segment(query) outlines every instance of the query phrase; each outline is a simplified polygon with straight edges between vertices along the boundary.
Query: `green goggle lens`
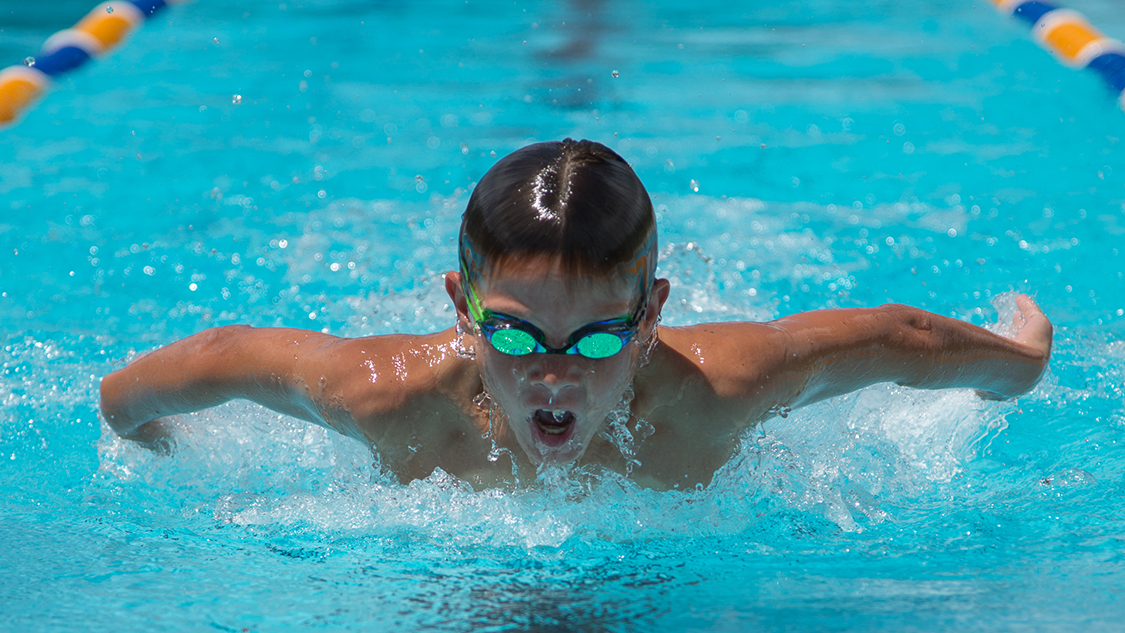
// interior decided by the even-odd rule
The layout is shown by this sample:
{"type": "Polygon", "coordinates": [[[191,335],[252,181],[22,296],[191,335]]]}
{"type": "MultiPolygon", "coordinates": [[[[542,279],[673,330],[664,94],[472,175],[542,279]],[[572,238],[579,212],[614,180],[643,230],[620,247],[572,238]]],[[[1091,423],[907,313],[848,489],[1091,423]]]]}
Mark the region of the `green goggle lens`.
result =
{"type": "Polygon", "coordinates": [[[577,352],[586,358],[597,359],[606,358],[614,355],[621,351],[624,345],[622,339],[616,335],[604,332],[592,333],[580,339],[576,344],[577,352]]]}
{"type": "Polygon", "coordinates": [[[520,356],[534,352],[537,346],[537,340],[529,333],[519,329],[512,328],[496,329],[491,335],[490,341],[493,347],[504,354],[520,356]]]}

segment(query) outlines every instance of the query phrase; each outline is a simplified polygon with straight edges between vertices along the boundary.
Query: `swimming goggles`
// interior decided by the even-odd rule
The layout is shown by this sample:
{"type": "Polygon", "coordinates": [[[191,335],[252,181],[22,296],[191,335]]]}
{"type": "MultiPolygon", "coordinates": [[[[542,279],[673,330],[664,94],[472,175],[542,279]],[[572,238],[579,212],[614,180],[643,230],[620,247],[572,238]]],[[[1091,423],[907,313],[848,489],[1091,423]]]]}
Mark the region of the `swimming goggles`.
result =
{"type": "Polygon", "coordinates": [[[470,310],[478,328],[495,350],[508,355],[521,356],[533,353],[562,354],[577,354],[589,359],[604,359],[618,354],[636,334],[638,324],[642,319],[647,302],[644,297],[633,314],[588,324],[571,334],[564,348],[552,348],[545,344],[546,337],[540,329],[524,320],[481,308],[479,301],[471,284],[467,282],[466,287],[470,310]]]}

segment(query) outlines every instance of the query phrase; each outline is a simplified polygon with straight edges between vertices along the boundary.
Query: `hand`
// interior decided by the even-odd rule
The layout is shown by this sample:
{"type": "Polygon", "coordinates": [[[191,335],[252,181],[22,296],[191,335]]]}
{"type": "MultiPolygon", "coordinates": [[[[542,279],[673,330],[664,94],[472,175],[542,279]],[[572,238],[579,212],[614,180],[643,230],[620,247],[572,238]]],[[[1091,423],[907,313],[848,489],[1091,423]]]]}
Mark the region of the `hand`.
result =
{"type": "MultiPolygon", "coordinates": [[[[1016,310],[1012,319],[1012,326],[1015,333],[1010,338],[1016,342],[1030,349],[1037,355],[1042,357],[1044,364],[1049,359],[1052,345],[1053,333],[1053,326],[1035,302],[1028,295],[1018,294],[1015,298],[1016,310]]],[[[976,390],[978,396],[986,400],[1002,400],[1007,399],[1004,395],[990,391],[976,390]]]]}
{"type": "Polygon", "coordinates": [[[173,436],[175,428],[174,417],[164,417],[149,421],[128,434],[120,437],[134,442],[144,448],[161,455],[170,455],[174,446],[173,436]]]}
{"type": "Polygon", "coordinates": [[[1053,334],[1053,326],[1035,302],[1026,295],[1020,294],[1015,297],[1017,311],[1013,316],[1013,325],[1016,331],[1013,340],[1031,348],[1048,359],[1051,351],[1053,334]]]}

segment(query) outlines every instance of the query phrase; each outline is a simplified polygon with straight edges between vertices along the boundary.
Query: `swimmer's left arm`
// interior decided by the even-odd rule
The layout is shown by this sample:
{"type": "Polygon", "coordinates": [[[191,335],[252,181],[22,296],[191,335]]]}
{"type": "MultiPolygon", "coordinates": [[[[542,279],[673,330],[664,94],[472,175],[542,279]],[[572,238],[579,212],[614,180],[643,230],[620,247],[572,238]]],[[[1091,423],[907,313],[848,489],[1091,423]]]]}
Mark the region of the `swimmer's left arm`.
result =
{"type": "Polygon", "coordinates": [[[794,315],[763,325],[756,335],[762,360],[754,364],[757,378],[743,384],[782,407],[795,408],[881,382],[891,382],[922,389],[971,388],[987,400],[1013,398],[1029,391],[1045,371],[1050,354],[1053,326],[1031,298],[1019,294],[1014,322],[1019,331],[1008,339],[971,324],[902,305],[888,305],[872,309],[823,310],[794,315]]]}

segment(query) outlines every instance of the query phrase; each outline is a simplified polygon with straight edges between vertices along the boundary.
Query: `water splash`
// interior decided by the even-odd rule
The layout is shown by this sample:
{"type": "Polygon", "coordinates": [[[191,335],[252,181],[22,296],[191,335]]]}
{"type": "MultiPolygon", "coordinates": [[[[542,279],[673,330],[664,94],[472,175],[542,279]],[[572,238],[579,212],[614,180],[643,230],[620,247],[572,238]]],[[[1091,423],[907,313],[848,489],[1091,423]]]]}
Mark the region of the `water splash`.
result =
{"type": "Polygon", "coordinates": [[[497,426],[503,426],[507,424],[507,418],[490,394],[486,390],[474,397],[473,404],[482,409],[487,409],[488,423],[488,431],[481,435],[482,439],[490,439],[491,447],[487,457],[488,461],[495,463],[503,456],[507,455],[511,463],[512,474],[515,485],[519,486],[520,482],[516,460],[510,449],[497,446],[497,426]]]}
{"type": "Polygon", "coordinates": [[[650,423],[638,418],[634,430],[641,436],[638,441],[629,429],[628,424],[632,416],[631,404],[635,396],[633,387],[631,383],[626,389],[619,402],[609,414],[603,426],[598,432],[598,436],[604,439],[617,448],[620,452],[625,461],[625,476],[629,477],[635,468],[643,464],[636,458],[636,451],[641,441],[653,434],[654,429],[650,423]]]}

